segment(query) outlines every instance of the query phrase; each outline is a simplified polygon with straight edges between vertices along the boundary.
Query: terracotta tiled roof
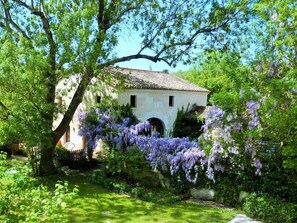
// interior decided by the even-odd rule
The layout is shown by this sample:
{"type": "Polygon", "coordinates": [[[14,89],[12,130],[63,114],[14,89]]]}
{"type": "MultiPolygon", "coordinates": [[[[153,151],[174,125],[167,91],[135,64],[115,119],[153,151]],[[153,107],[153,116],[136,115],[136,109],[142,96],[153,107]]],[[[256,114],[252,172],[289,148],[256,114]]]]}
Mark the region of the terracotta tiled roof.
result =
{"type": "Polygon", "coordinates": [[[182,79],[171,74],[165,72],[134,69],[126,68],[122,68],[116,67],[118,68],[114,68],[113,67],[114,71],[127,75],[126,82],[126,87],[132,89],[153,89],[168,90],[187,91],[204,92],[208,93],[210,91],[182,79]]]}

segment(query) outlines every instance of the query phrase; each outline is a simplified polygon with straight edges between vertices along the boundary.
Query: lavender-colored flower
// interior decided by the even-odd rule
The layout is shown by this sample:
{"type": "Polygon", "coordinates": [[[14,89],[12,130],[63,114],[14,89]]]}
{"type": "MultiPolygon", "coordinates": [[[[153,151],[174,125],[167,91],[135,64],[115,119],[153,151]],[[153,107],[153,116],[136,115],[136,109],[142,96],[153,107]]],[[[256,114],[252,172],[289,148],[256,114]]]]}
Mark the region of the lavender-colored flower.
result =
{"type": "MultiPolygon", "coordinates": [[[[126,118],[122,120],[118,120],[112,115],[111,111],[103,111],[97,109],[86,112],[81,112],[79,119],[81,123],[79,131],[79,134],[87,137],[89,147],[95,147],[97,140],[101,139],[107,142],[115,148],[124,152],[132,148],[137,148],[144,153],[145,157],[150,163],[152,168],[162,171],[168,171],[172,174],[183,172],[187,180],[194,183],[198,180],[199,167],[203,170],[207,167],[206,173],[209,179],[215,181],[215,171],[224,171],[224,167],[220,165],[220,161],[228,157],[228,154],[238,154],[238,146],[232,136],[233,131],[242,131],[242,124],[236,118],[236,114],[229,113],[226,118],[226,113],[219,107],[213,106],[207,116],[203,127],[204,135],[199,138],[199,144],[195,141],[191,141],[187,138],[162,138],[159,134],[151,133],[149,122],[140,123],[130,126],[130,119],[126,118]],[[209,156],[207,156],[202,148],[211,144],[209,156]]],[[[259,127],[257,112],[260,106],[255,102],[248,102],[247,107],[248,113],[251,118],[249,125],[253,128],[259,127]]],[[[255,157],[253,144],[248,144],[248,140],[246,146],[246,151],[252,153],[255,157]]]]}
{"type": "Polygon", "coordinates": [[[250,116],[250,121],[248,123],[249,129],[252,130],[258,127],[261,127],[260,123],[260,119],[258,114],[258,110],[260,106],[260,103],[252,101],[250,101],[246,103],[247,109],[247,111],[250,116]]]}
{"type": "Polygon", "coordinates": [[[225,169],[224,167],[218,164],[216,164],[215,166],[214,164],[214,169],[215,171],[219,171],[223,173],[225,169]]]}
{"type": "Polygon", "coordinates": [[[246,103],[246,105],[248,109],[249,114],[251,114],[259,109],[260,105],[260,103],[252,101],[250,101],[246,103]]]}
{"type": "Polygon", "coordinates": [[[261,171],[262,165],[260,161],[261,160],[257,158],[257,159],[254,160],[254,165],[256,168],[256,175],[261,175],[261,171]]]}
{"type": "Polygon", "coordinates": [[[214,182],[215,182],[214,173],[213,168],[209,167],[208,166],[207,173],[207,177],[214,182]]]}
{"type": "Polygon", "coordinates": [[[245,152],[251,153],[250,152],[252,151],[254,147],[254,143],[252,138],[250,137],[248,137],[245,143],[245,152]]]}
{"type": "Polygon", "coordinates": [[[237,132],[240,132],[242,129],[242,124],[241,123],[236,121],[237,122],[233,123],[233,130],[237,132]]]}

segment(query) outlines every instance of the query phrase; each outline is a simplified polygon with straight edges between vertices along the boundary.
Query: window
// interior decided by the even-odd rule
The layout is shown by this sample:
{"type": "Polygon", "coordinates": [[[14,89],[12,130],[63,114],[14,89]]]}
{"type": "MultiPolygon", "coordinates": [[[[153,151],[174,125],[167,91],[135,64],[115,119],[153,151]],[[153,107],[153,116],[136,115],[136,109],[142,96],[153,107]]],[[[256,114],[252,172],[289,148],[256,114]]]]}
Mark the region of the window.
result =
{"type": "Polygon", "coordinates": [[[97,96],[96,98],[96,102],[99,103],[101,103],[101,96],[97,96]]]}
{"type": "Polygon", "coordinates": [[[136,95],[131,95],[130,98],[130,106],[134,108],[137,106],[137,100],[136,95]]]}
{"type": "Polygon", "coordinates": [[[174,96],[169,96],[169,106],[172,107],[174,106],[174,96]]]}

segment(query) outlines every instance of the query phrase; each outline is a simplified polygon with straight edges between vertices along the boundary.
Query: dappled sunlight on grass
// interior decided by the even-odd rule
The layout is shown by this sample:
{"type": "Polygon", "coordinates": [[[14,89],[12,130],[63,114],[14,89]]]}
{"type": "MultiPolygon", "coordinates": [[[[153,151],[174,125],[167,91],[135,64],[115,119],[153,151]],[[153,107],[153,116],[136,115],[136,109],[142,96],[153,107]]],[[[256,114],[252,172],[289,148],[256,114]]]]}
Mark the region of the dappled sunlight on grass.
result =
{"type": "Polygon", "coordinates": [[[238,212],[238,211],[207,207],[197,204],[189,202],[180,202],[168,205],[160,205],[149,202],[145,202],[134,198],[131,198],[126,195],[120,195],[104,189],[96,185],[89,183],[85,178],[79,177],[68,178],[70,185],[78,185],[80,190],[79,197],[71,204],[64,211],[65,220],[72,223],[91,222],[116,223],[135,222],[176,222],[180,223],[184,222],[211,223],[225,223],[231,220],[238,212]]]}

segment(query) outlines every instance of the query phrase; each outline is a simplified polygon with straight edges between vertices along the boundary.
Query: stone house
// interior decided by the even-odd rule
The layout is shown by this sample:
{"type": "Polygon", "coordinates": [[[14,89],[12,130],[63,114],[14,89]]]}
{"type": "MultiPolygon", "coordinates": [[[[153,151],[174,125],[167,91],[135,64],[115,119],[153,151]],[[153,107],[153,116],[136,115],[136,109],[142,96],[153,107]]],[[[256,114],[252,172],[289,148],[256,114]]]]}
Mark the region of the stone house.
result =
{"type": "MultiPolygon", "coordinates": [[[[118,72],[122,74],[125,80],[124,88],[118,92],[112,92],[110,88],[104,89],[121,104],[129,104],[132,108],[134,115],[141,121],[149,120],[154,130],[160,132],[163,136],[168,136],[173,129],[173,125],[176,118],[178,109],[185,108],[192,105],[202,106],[206,106],[207,102],[207,96],[209,91],[166,72],[144,70],[123,68],[112,68],[113,72],[118,72]]],[[[85,144],[84,139],[78,135],[78,128],[79,124],[76,118],[76,114],[74,117],[67,131],[61,139],[62,146],[67,142],[71,142],[73,147],[80,148],[84,148],[85,144]]],[[[85,109],[100,101],[104,95],[102,92],[102,85],[100,92],[92,91],[87,91],[81,104],[78,109],[85,109]]],[[[57,97],[58,103],[64,103],[66,107],[71,99],[71,91],[67,97],[57,97]]],[[[75,80],[75,76],[72,81],[68,81],[66,84],[70,84],[75,80]]],[[[60,85],[61,90],[63,86],[65,83],[60,85]]]]}

